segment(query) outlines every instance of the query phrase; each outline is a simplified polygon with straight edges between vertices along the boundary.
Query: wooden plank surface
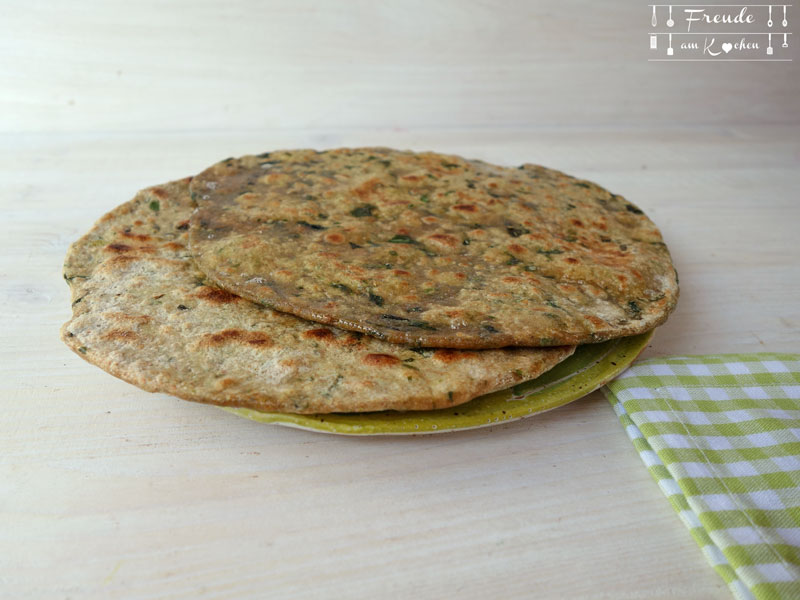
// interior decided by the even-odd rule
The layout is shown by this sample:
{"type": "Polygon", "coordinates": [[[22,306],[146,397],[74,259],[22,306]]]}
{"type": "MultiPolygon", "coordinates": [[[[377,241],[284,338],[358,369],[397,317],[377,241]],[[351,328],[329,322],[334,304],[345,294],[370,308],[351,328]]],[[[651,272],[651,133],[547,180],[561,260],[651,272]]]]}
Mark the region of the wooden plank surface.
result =
{"type": "Polygon", "coordinates": [[[78,5],[11,2],[0,25],[0,201],[4,223],[0,246],[0,403],[0,596],[18,598],[398,598],[726,598],[731,597],[651,479],[608,405],[598,392],[556,411],[501,427],[429,437],[352,439],[259,425],[209,407],[142,392],[81,361],[58,341],[58,328],[69,316],[68,290],[59,273],[66,248],[97,218],[144,187],[196,172],[221,157],[282,147],[379,145],[448,151],[505,164],[536,161],[597,182],[641,205],[662,229],[682,278],[679,308],[656,336],[646,355],[750,351],[799,351],[800,309],[798,173],[800,169],[799,79],[795,64],[688,65],[646,63],[646,5],[570,2],[327,3],[89,2],[78,5]]]}

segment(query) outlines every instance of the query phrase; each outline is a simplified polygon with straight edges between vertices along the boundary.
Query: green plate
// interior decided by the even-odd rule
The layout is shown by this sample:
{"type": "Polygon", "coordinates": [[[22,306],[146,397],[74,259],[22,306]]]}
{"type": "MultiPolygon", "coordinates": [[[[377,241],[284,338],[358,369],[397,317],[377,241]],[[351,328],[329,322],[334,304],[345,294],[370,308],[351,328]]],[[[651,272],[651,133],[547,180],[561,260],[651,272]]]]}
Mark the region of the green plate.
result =
{"type": "Polygon", "coordinates": [[[257,421],[328,433],[350,435],[397,435],[428,434],[491,426],[524,418],[534,414],[553,409],[585,396],[611,380],[628,367],[644,349],[652,337],[653,331],[641,335],[613,340],[604,343],[579,346],[572,356],[539,377],[507,389],[481,396],[461,405],[446,409],[427,411],[385,411],[361,413],[341,413],[306,415],[286,413],[262,412],[250,409],[227,407],[222,408],[239,416],[257,421]]]}

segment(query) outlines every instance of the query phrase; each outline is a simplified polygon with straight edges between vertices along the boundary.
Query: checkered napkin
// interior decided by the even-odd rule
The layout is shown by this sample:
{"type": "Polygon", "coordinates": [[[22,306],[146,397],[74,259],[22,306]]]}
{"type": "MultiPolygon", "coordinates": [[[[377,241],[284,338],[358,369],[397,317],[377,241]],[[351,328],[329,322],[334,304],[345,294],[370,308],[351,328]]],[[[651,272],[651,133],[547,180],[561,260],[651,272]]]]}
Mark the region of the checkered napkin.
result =
{"type": "Polygon", "coordinates": [[[774,354],[732,354],[654,359],[638,362],[603,389],[646,466],[701,548],[708,561],[724,579],[737,599],[800,599],[800,355],[774,354]]]}

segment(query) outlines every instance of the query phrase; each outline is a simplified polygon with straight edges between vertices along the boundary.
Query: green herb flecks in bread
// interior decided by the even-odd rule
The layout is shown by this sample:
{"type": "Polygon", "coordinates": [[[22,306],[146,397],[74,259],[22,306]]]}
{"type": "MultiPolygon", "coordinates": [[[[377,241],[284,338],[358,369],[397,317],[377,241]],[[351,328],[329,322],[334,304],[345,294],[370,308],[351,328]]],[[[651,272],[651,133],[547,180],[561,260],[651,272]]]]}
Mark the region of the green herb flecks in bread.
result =
{"type": "MultiPolygon", "coordinates": [[[[209,284],[187,253],[188,221],[193,209],[187,179],[147,189],[101,219],[88,234],[71,246],[66,259],[64,276],[72,287],[73,317],[62,327],[62,338],[80,357],[145,390],[172,394],[190,400],[269,411],[311,413],[433,409],[457,405],[474,397],[536,377],[570,355],[574,347],[480,351],[410,349],[273,311],[209,284]]],[[[369,302],[379,302],[377,295],[369,302]]]]}
{"type": "Polygon", "coordinates": [[[471,349],[516,346],[544,346],[593,342],[645,332],[662,323],[676,304],[678,293],[676,274],[658,229],[636,206],[592,183],[535,165],[507,168],[441,154],[404,152],[381,148],[356,149],[282,151],[221,161],[196,177],[190,186],[199,210],[191,218],[190,243],[198,265],[217,285],[251,300],[297,316],[403,344],[471,349]]]}

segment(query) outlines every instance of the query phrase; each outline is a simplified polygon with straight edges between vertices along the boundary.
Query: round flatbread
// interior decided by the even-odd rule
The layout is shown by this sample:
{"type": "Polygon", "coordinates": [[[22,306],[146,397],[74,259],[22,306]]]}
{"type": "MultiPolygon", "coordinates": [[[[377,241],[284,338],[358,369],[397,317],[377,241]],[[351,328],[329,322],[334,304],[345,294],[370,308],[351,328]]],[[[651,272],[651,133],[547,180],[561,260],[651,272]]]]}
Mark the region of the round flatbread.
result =
{"type": "Polygon", "coordinates": [[[360,334],[327,327],[268,309],[206,283],[187,251],[189,220],[192,209],[187,179],[143,190],[132,200],[104,216],[89,233],[71,246],[66,259],[64,277],[72,286],[73,316],[62,328],[62,339],[81,357],[120,378],[149,391],[169,393],[189,400],[268,411],[311,413],[434,409],[457,405],[479,395],[534,378],[573,353],[574,347],[498,350],[474,352],[404,348],[360,334]]]}
{"type": "Polygon", "coordinates": [[[195,177],[190,188],[199,208],[191,219],[190,244],[199,268],[219,286],[251,300],[298,316],[402,344],[457,348],[494,348],[508,346],[545,346],[594,342],[645,332],[662,323],[678,301],[677,277],[659,230],[638,207],[594,184],[536,165],[507,168],[449,155],[368,148],[358,149],[280,151],[222,161],[195,177]]]}

